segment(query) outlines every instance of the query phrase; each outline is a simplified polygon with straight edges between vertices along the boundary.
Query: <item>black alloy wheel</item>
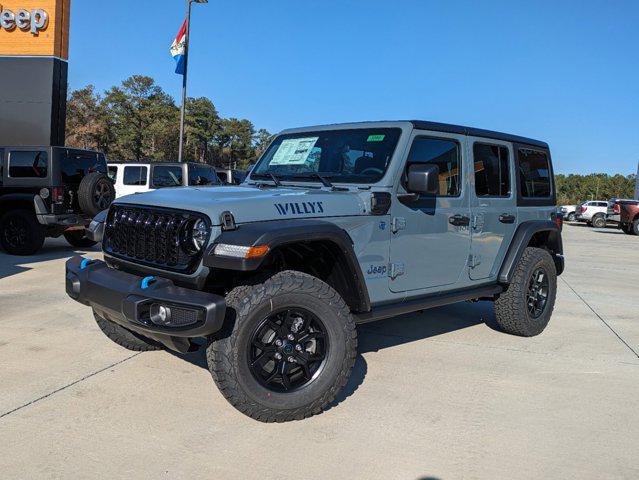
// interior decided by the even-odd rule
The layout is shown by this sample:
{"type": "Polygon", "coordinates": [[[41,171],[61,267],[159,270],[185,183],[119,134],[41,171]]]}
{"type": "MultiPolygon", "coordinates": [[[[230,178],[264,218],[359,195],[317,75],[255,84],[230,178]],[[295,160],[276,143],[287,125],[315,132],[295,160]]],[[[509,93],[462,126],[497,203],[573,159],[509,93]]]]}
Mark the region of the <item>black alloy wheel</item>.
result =
{"type": "Polygon", "coordinates": [[[248,350],[248,359],[250,371],[259,383],[270,390],[277,392],[291,392],[302,388],[310,383],[318,376],[325,364],[329,346],[326,328],[320,319],[309,311],[299,308],[283,309],[272,313],[258,324],[251,337],[251,344],[248,350]]]}
{"type": "Polygon", "coordinates": [[[548,275],[542,267],[536,269],[530,279],[527,292],[527,305],[528,311],[532,319],[538,319],[543,313],[548,299],[549,287],[548,275]]]}
{"type": "Polygon", "coordinates": [[[6,244],[12,248],[17,249],[23,248],[28,242],[29,238],[29,230],[30,226],[24,218],[19,216],[14,216],[9,218],[3,231],[3,234],[6,244]]]}
{"type": "Polygon", "coordinates": [[[106,179],[97,183],[94,192],[94,200],[95,204],[101,211],[107,209],[110,205],[114,199],[112,194],[112,190],[109,186],[106,179]]]}

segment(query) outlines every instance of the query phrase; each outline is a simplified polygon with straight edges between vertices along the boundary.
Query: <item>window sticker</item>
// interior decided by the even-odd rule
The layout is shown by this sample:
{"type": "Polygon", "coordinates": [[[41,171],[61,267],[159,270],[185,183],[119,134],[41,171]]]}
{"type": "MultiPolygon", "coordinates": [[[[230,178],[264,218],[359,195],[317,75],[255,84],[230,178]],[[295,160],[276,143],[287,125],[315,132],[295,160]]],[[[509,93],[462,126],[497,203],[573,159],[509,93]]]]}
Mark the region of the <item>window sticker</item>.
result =
{"type": "Polygon", "coordinates": [[[386,135],[380,134],[377,135],[369,135],[367,141],[368,142],[380,142],[384,140],[386,135]]]}
{"type": "Polygon", "coordinates": [[[269,164],[272,165],[300,165],[305,163],[319,138],[320,137],[304,137],[306,138],[284,139],[269,164]]]}

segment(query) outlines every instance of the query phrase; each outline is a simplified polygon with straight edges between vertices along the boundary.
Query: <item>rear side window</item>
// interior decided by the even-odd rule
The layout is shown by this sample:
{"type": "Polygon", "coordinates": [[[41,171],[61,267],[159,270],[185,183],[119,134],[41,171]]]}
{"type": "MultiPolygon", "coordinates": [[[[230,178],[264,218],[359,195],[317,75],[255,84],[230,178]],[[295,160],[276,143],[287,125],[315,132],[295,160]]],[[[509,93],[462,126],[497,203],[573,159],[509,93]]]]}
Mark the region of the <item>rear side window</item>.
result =
{"type": "Polygon", "coordinates": [[[9,176],[15,178],[43,178],[47,177],[48,171],[48,153],[45,151],[12,151],[9,155],[9,176]]]}
{"type": "Polygon", "coordinates": [[[108,175],[110,179],[114,182],[115,182],[117,178],[117,174],[118,168],[117,166],[108,166],[108,175]]]}
{"type": "Polygon", "coordinates": [[[508,197],[510,192],[509,152],[507,147],[480,143],[475,143],[473,149],[475,180],[475,192],[478,197],[508,197]]]}
{"type": "Polygon", "coordinates": [[[163,187],[173,187],[182,185],[183,179],[182,167],[176,166],[160,166],[162,165],[153,167],[153,178],[152,182],[154,187],[160,188],[163,187]]]}
{"type": "Polygon", "coordinates": [[[123,185],[139,186],[143,186],[147,184],[147,166],[124,166],[123,185]]]}
{"type": "Polygon", "coordinates": [[[103,160],[96,153],[68,150],[63,153],[61,165],[62,182],[79,184],[86,175],[90,173],[97,172],[107,174],[106,165],[103,160]]]}
{"type": "Polygon", "coordinates": [[[451,140],[423,137],[416,137],[411,148],[407,162],[407,167],[412,164],[421,163],[437,165],[439,169],[439,191],[438,196],[442,197],[459,196],[461,192],[461,186],[460,151],[458,143],[451,140]]]}
{"type": "Polygon", "coordinates": [[[189,185],[192,186],[213,185],[219,183],[219,180],[215,171],[213,168],[203,167],[189,167],[189,185]]]}
{"type": "Polygon", "coordinates": [[[548,198],[552,196],[549,159],[546,153],[534,150],[522,148],[518,152],[518,158],[520,189],[521,196],[525,198],[548,198]]]}

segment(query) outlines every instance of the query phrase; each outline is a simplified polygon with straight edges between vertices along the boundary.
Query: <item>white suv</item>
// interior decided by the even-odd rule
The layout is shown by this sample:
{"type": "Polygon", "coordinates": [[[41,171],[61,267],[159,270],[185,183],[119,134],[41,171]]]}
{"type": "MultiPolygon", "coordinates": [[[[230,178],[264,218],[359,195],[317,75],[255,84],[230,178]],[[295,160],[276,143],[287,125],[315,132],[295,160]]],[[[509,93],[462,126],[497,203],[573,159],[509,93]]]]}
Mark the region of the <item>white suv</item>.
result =
{"type": "Polygon", "coordinates": [[[608,206],[608,201],[588,201],[579,204],[576,213],[576,220],[585,222],[590,226],[598,228],[604,228],[606,225],[606,217],[608,206]]]}
{"type": "Polygon", "coordinates": [[[159,188],[183,186],[214,185],[222,184],[213,166],[200,163],[139,162],[125,163],[121,162],[109,162],[108,167],[108,174],[114,183],[117,198],[134,193],[140,193],[159,188]]]}
{"type": "Polygon", "coordinates": [[[564,205],[559,207],[558,211],[562,214],[565,221],[571,221],[569,222],[575,221],[576,215],[577,206],[573,205],[564,205]]]}

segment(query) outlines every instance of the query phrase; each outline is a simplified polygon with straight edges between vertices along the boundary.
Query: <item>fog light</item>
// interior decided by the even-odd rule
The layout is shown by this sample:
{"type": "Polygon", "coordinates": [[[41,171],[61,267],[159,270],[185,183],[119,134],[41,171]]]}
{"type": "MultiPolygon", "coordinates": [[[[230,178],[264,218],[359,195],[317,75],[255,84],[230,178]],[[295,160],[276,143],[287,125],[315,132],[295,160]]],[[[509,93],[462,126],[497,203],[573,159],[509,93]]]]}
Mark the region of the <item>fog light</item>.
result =
{"type": "Polygon", "coordinates": [[[153,323],[157,325],[166,326],[170,324],[171,320],[171,309],[163,305],[157,304],[152,304],[150,310],[150,318],[153,323]]]}

